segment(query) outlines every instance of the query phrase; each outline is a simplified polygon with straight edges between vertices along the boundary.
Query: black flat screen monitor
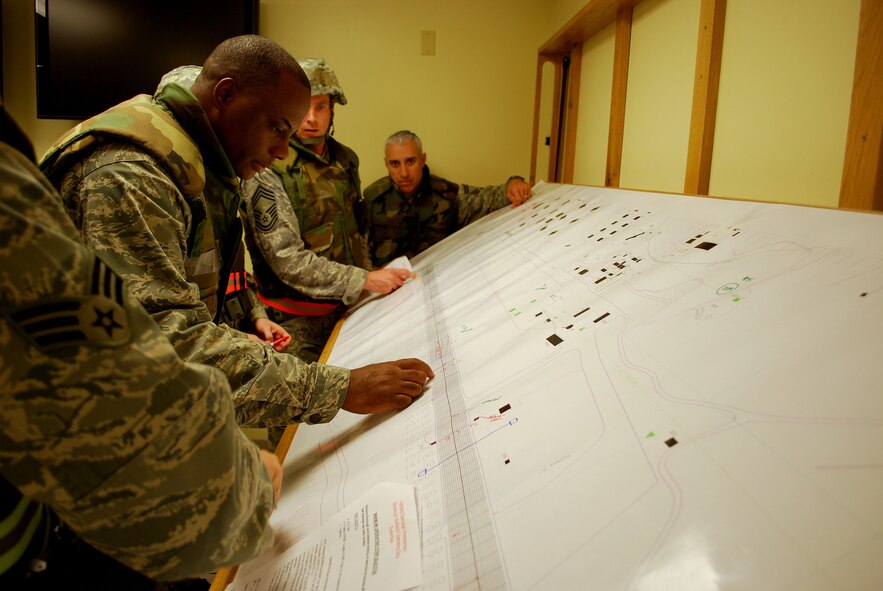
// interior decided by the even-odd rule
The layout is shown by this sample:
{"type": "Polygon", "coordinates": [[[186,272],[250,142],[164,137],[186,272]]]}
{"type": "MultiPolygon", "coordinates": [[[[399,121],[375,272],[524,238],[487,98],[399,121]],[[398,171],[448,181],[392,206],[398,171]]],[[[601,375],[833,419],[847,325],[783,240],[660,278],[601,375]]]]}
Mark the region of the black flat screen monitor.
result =
{"type": "Polygon", "coordinates": [[[43,118],[85,119],[140,93],[153,93],[162,75],[177,66],[190,64],[201,65],[213,48],[229,37],[258,32],[259,0],[35,0],[36,48],[37,116],[43,118]]]}

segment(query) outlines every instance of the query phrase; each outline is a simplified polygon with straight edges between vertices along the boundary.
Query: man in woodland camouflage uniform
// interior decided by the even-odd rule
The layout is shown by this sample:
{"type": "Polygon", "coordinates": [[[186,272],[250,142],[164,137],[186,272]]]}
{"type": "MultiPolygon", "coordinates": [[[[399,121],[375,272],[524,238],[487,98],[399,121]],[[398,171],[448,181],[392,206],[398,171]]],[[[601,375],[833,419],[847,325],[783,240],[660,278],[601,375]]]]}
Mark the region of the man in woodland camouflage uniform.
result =
{"type": "Polygon", "coordinates": [[[372,183],[364,192],[367,204],[371,242],[371,256],[374,265],[380,266],[399,256],[412,257],[463,227],[485,215],[509,204],[518,206],[530,198],[531,189],[522,177],[512,176],[504,184],[479,187],[458,184],[430,174],[420,138],[412,132],[404,130],[393,134],[386,141],[384,162],[390,175],[372,183]]]}
{"type": "Polygon", "coordinates": [[[81,231],[85,242],[128,280],[132,292],[165,331],[181,358],[218,367],[226,374],[234,393],[237,418],[243,426],[275,427],[293,421],[315,423],[329,420],[342,408],[359,414],[402,408],[418,395],[432,370],[416,358],[378,364],[352,370],[302,362],[293,356],[281,354],[229,327],[218,324],[230,267],[241,244],[239,178],[247,179],[288,154],[288,139],[307,107],[308,81],[294,59],[277,44],[258,36],[246,35],[222,42],[207,59],[191,90],[176,84],[165,85],[155,96],[140,95],[80,124],[49,151],[41,167],[60,189],[67,211],[81,231]]]}
{"type": "Polygon", "coordinates": [[[345,105],[347,100],[333,70],[321,59],[310,58],[298,61],[311,81],[311,105],[291,140],[289,158],[257,176],[244,187],[246,218],[246,239],[251,255],[260,298],[279,324],[292,335],[293,341],[288,351],[308,361],[317,360],[345,305],[353,303],[364,290],[386,294],[401,286],[411,273],[403,269],[371,270],[356,153],[331,137],[335,104],[345,105]]]}
{"type": "Polygon", "coordinates": [[[229,387],[221,371],[182,362],[164,335],[128,291],[120,276],[77,241],[77,230],[64,213],[59,196],[34,165],[31,145],[0,105],[0,345],[0,564],[0,589],[50,589],[129,590],[165,588],[151,578],[170,580],[192,577],[253,558],[273,545],[273,534],[267,523],[283,474],[278,460],[247,440],[235,422],[229,387]]]}

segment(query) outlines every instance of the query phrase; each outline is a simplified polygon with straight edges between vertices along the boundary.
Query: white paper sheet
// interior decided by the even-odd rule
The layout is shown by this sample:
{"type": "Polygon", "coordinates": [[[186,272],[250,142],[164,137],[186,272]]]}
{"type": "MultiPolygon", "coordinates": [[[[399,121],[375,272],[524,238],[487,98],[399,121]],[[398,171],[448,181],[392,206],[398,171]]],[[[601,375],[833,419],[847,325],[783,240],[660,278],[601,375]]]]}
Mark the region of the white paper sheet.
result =
{"type": "Polygon", "coordinates": [[[342,412],[328,425],[301,426],[285,464],[285,488],[273,524],[295,536],[318,526],[381,479],[409,482],[418,489],[423,543],[424,589],[687,590],[875,590],[883,579],[883,262],[883,215],[562,185],[539,185],[527,204],[485,217],[410,261],[420,278],[354,312],[344,323],[329,363],[348,367],[411,356],[424,358],[437,373],[425,394],[403,413],[365,417],[342,412]]]}
{"type": "Polygon", "coordinates": [[[304,537],[280,555],[256,569],[243,566],[228,591],[294,591],[311,590],[334,591],[399,591],[416,587],[422,583],[422,564],[415,492],[413,485],[385,482],[375,486],[316,530],[304,537]]]}
{"type": "MultiPolygon", "coordinates": [[[[361,296],[348,308],[348,313],[352,314],[357,309],[369,302],[384,296],[381,294],[371,292],[363,291],[361,296]]],[[[388,262],[383,268],[386,269],[404,269],[409,271],[413,271],[412,267],[408,258],[404,256],[400,256],[388,262]]],[[[406,282],[411,280],[413,279],[407,279],[406,282]]]]}

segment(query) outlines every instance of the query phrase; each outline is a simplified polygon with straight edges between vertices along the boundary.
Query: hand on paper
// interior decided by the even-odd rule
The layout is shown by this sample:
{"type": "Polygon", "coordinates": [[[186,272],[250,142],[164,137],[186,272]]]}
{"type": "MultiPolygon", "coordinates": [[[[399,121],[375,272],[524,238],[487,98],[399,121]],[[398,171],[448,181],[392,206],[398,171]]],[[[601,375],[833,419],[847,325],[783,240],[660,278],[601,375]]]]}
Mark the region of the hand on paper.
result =
{"type": "Polygon", "coordinates": [[[364,289],[373,293],[388,294],[402,286],[407,279],[415,277],[414,273],[406,269],[398,268],[385,268],[369,272],[364,289]]]}
{"type": "Polygon", "coordinates": [[[507,197],[514,207],[517,207],[527,201],[531,196],[531,186],[521,178],[511,178],[507,184],[507,197]]]}
{"type": "Polygon", "coordinates": [[[265,468],[271,477],[274,490],[274,497],[277,502],[280,498],[283,475],[283,470],[280,462],[276,455],[266,450],[260,450],[260,458],[265,468]]]}
{"type": "Polygon", "coordinates": [[[345,410],[358,414],[367,414],[404,409],[417,397],[421,394],[428,379],[434,378],[434,371],[423,361],[413,358],[409,358],[396,361],[374,364],[352,370],[350,374],[350,383],[346,398],[342,406],[345,410]]]}

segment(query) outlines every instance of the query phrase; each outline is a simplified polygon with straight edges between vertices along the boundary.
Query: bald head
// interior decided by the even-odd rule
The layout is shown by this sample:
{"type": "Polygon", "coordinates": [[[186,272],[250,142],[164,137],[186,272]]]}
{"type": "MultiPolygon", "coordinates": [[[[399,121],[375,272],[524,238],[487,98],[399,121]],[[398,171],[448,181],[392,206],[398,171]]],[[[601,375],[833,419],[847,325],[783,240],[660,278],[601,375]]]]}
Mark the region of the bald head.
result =
{"type": "Polygon", "coordinates": [[[290,77],[309,89],[310,85],[308,78],[296,60],[288,52],[275,42],[257,35],[242,35],[225,40],[216,47],[204,62],[202,69],[193,86],[192,91],[198,98],[210,92],[219,81],[225,78],[232,78],[242,90],[261,89],[274,86],[282,76],[290,77]]]}
{"type": "Polygon", "coordinates": [[[190,90],[198,100],[237,174],[241,178],[249,178],[272,164],[274,160],[285,158],[288,152],[288,141],[309,106],[310,94],[310,82],[297,62],[285,49],[274,42],[256,35],[245,35],[226,40],[216,47],[203,64],[202,70],[190,90]]]}

